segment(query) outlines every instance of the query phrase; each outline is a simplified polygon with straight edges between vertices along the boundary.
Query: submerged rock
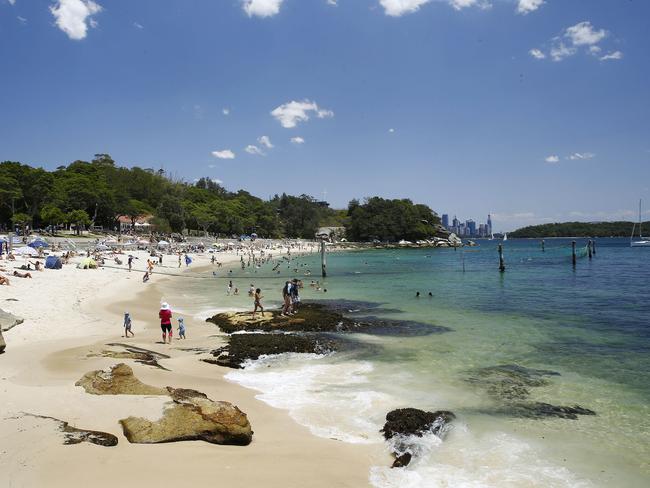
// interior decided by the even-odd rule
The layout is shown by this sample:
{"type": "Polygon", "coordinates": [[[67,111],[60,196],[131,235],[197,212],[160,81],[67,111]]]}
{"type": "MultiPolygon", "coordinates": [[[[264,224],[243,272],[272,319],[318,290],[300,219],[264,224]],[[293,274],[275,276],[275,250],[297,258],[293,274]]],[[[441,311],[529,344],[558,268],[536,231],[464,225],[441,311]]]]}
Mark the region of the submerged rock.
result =
{"type": "Polygon", "coordinates": [[[118,445],[118,438],[114,435],[109,433],[98,431],[75,428],[70,426],[68,422],[52,417],[30,414],[25,414],[38,418],[48,419],[57,422],[59,425],[59,430],[64,433],[64,444],[69,445],[78,444],[83,442],[87,442],[106,447],[112,447],[118,445]]]}
{"type": "Polygon", "coordinates": [[[293,334],[274,334],[252,333],[250,334],[236,334],[229,337],[229,344],[213,351],[212,354],[217,360],[207,359],[203,360],[210,363],[233,368],[242,368],[245,361],[258,359],[261,355],[272,355],[290,352],[299,353],[314,353],[321,354],[330,352],[337,349],[336,343],[332,340],[323,337],[293,334]]]}
{"type": "Polygon", "coordinates": [[[130,417],[120,420],[124,434],[131,443],[142,443],[146,444],[196,440],[202,440],[214,444],[248,445],[252,440],[253,432],[246,415],[235,406],[227,402],[210,400],[205,394],[194,390],[186,389],[176,389],[169,387],[167,389],[173,401],[165,409],[162,418],[156,421],[152,421],[142,418],[130,417]]]}
{"type": "Polygon", "coordinates": [[[450,427],[450,424],[456,417],[451,411],[444,411],[429,412],[413,408],[404,408],[390,411],[386,416],[386,422],[381,431],[386,440],[392,440],[392,449],[395,460],[392,467],[403,467],[409,464],[413,455],[412,442],[408,441],[409,436],[421,437],[425,434],[433,434],[443,439],[450,427]]]}
{"type": "Polygon", "coordinates": [[[124,348],[126,351],[120,351],[104,350],[100,353],[89,354],[88,357],[106,357],[118,359],[131,359],[136,362],[161,369],[166,371],[170,370],[157,363],[161,359],[169,359],[170,356],[160,353],[131,345],[120,343],[108,343],[107,346],[118,347],[124,348]]]}
{"type": "Polygon", "coordinates": [[[527,398],[530,394],[529,388],[534,387],[540,387],[548,384],[547,376],[559,376],[559,373],[553,371],[527,368],[514,364],[507,364],[482,368],[472,371],[467,381],[486,389],[489,395],[500,400],[519,400],[527,398]]]}
{"type": "Polygon", "coordinates": [[[17,325],[22,324],[25,320],[1,309],[0,309],[0,332],[9,330],[17,325]]]}
{"type": "Polygon", "coordinates": [[[488,413],[516,417],[534,419],[559,418],[577,420],[579,415],[587,415],[591,416],[596,415],[596,412],[578,405],[570,406],[558,406],[541,402],[517,403],[509,404],[488,413]]]}
{"type": "Polygon", "coordinates": [[[107,370],[97,370],[86,373],[75,385],[83,387],[87,393],[99,395],[166,395],[167,390],[148,385],[141,382],[134,376],[133,371],[127,364],[120,363],[107,370]]]}

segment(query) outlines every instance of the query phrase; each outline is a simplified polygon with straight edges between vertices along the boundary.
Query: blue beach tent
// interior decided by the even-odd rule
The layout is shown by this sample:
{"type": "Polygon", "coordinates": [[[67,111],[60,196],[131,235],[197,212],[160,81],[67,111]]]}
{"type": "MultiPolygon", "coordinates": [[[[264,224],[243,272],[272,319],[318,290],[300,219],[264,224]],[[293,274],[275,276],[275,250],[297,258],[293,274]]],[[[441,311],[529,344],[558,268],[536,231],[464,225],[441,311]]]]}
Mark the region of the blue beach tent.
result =
{"type": "Polygon", "coordinates": [[[61,269],[62,267],[62,261],[60,257],[56,256],[48,256],[45,261],[45,268],[50,269],[61,269]]]}
{"type": "Polygon", "coordinates": [[[27,245],[33,248],[38,248],[40,247],[45,248],[50,247],[48,243],[42,239],[38,238],[37,238],[33,240],[27,245]]]}

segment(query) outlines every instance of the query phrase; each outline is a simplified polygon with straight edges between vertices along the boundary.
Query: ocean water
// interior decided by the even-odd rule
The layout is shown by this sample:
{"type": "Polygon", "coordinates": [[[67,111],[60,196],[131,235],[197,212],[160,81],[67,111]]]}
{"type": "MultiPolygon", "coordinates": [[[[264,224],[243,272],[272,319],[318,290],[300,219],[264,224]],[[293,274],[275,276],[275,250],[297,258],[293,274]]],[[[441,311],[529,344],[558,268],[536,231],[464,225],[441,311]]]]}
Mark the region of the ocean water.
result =
{"type": "Polygon", "coordinates": [[[546,252],[542,253],[539,241],[512,239],[503,244],[507,271],[498,273],[497,241],[480,241],[476,248],[375,250],[328,254],[328,277],[321,285],[327,293],[308,286],[320,271],[319,255],[313,254],[282,265],[278,276],[269,265],[234,269],[231,276],[222,267],[214,279],[186,279],[180,288],[176,282],[168,284],[165,297],[188,313],[204,318],[216,310],[251,307],[246,291],[252,282],[263,290],[267,307],[279,304],[283,280],[297,275],[305,281],[302,300],[326,300],[353,316],[376,316],[397,324],[375,333],[345,335],[355,346],[330,355],[285,355],[263,358],[227,375],[230,380],[258,391],[258,398],[274,407],[283,409],[316,435],[353,443],[376,443],[387,446],[379,431],[389,410],[402,407],[453,411],[458,417],[444,441],[433,435],[399,440],[415,456],[409,467],[398,469],[377,465],[367,474],[375,487],[638,487],[650,485],[650,249],[630,248],[626,239],[598,239],[594,258],[580,257],[575,268],[571,264],[569,239],[546,239],[546,252]],[[538,416],[538,402],[558,406],[578,406],[595,411],[596,415],[579,415],[577,419],[538,416]],[[512,371],[523,371],[527,385],[512,391],[512,371]],[[243,292],[239,297],[225,296],[228,278],[243,292]]]}

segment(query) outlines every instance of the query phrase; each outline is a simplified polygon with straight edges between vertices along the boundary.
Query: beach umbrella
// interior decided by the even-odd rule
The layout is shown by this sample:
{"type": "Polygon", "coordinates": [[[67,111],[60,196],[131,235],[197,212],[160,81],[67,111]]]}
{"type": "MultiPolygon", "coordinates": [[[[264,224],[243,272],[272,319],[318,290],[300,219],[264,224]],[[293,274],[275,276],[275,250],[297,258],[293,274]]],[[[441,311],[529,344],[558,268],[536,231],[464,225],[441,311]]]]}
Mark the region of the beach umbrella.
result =
{"type": "Polygon", "coordinates": [[[167,241],[162,240],[160,241],[159,241],[157,245],[162,248],[163,247],[167,247],[171,244],[167,241]]]}
{"type": "Polygon", "coordinates": [[[28,245],[28,246],[34,248],[40,248],[38,247],[46,248],[50,246],[47,242],[40,238],[34,238],[28,245]]]}
{"type": "Polygon", "coordinates": [[[23,246],[13,250],[13,254],[17,255],[30,256],[38,256],[38,251],[31,247],[27,246],[23,246]]]}

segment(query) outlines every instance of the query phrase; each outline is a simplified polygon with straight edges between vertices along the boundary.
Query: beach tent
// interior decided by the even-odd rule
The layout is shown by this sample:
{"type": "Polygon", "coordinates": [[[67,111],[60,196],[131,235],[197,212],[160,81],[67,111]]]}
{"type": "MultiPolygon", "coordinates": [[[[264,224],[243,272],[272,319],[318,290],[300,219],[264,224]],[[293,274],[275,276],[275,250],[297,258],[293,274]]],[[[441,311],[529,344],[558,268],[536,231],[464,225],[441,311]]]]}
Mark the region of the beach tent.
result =
{"type": "Polygon", "coordinates": [[[162,240],[157,243],[158,247],[161,248],[167,247],[171,244],[169,242],[162,240]]]}
{"type": "Polygon", "coordinates": [[[17,255],[30,256],[38,256],[38,251],[31,247],[27,246],[23,246],[13,250],[13,254],[17,255]]]}
{"type": "Polygon", "coordinates": [[[56,256],[48,256],[45,261],[45,268],[50,269],[61,269],[62,267],[62,261],[60,257],[56,256]]]}
{"type": "Polygon", "coordinates": [[[45,248],[49,247],[49,244],[44,240],[40,238],[34,238],[28,245],[28,246],[34,248],[38,248],[40,247],[45,248]]]}
{"type": "Polygon", "coordinates": [[[79,265],[80,268],[85,269],[93,269],[97,268],[97,264],[95,260],[87,257],[87,258],[82,259],[82,260],[79,265]]]}
{"type": "Polygon", "coordinates": [[[109,246],[108,246],[104,244],[98,244],[95,248],[96,250],[101,251],[106,251],[110,249],[109,246]]]}

